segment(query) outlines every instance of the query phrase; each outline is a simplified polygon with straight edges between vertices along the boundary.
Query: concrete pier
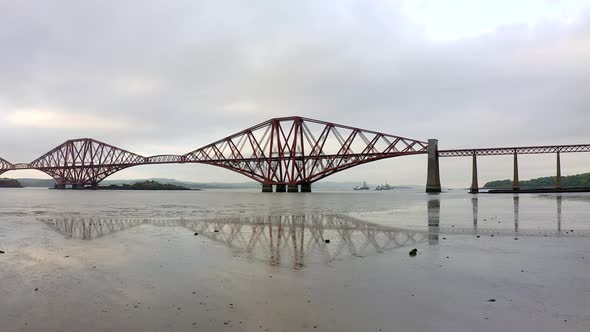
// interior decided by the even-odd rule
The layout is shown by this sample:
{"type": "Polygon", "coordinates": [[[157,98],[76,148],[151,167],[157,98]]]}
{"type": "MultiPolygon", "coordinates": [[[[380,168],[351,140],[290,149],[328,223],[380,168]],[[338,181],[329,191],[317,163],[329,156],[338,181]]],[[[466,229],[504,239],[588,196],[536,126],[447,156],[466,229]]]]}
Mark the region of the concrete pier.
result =
{"type": "Polygon", "coordinates": [[[272,184],[262,184],[262,192],[271,192],[272,194],[273,188],[272,184]]]}
{"type": "Polygon", "coordinates": [[[479,192],[478,185],[477,163],[477,159],[475,151],[474,150],[472,164],[472,183],[470,189],[470,193],[474,193],[474,194],[479,192]]]}
{"type": "Polygon", "coordinates": [[[558,150],[557,155],[557,163],[556,168],[557,166],[556,177],[556,188],[561,189],[561,172],[560,157],[560,153],[558,150]]]}
{"type": "Polygon", "coordinates": [[[275,192],[286,192],[286,185],[284,184],[277,184],[275,187],[275,192]]]}
{"type": "Polygon", "coordinates": [[[287,187],[287,192],[299,192],[299,189],[297,184],[288,184],[287,187]]]}
{"type": "Polygon", "coordinates": [[[439,168],[438,145],[438,139],[428,139],[428,165],[426,191],[428,193],[437,193],[441,192],[441,188],[439,168]]]}
{"type": "Polygon", "coordinates": [[[303,192],[312,192],[311,187],[311,183],[302,183],[300,187],[302,193],[303,192]]]}
{"type": "Polygon", "coordinates": [[[513,185],[513,191],[519,191],[520,187],[519,186],[518,164],[518,160],[516,151],[514,151],[514,166],[513,185]]]}

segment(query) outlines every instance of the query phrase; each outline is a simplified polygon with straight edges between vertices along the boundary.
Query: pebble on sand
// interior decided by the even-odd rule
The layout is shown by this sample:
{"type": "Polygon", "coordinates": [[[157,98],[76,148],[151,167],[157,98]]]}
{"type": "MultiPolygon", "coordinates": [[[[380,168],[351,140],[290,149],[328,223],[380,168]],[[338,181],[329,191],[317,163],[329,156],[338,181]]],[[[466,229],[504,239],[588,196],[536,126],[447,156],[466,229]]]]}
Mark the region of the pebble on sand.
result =
{"type": "Polygon", "coordinates": [[[0,249],[0,254],[4,254],[6,252],[1,250],[0,249]]]}
{"type": "Polygon", "coordinates": [[[324,241],[327,245],[328,243],[329,245],[330,241],[329,239],[325,239],[324,241]]]}
{"type": "Polygon", "coordinates": [[[496,302],[496,299],[492,298],[487,301],[489,302],[496,302]]]}
{"type": "Polygon", "coordinates": [[[194,236],[198,236],[198,232],[196,232],[195,231],[194,236]]]}
{"type": "Polygon", "coordinates": [[[417,250],[418,252],[417,248],[412,249],[409,253],[409,256],[413,257],[417,255],[417,250]]]}

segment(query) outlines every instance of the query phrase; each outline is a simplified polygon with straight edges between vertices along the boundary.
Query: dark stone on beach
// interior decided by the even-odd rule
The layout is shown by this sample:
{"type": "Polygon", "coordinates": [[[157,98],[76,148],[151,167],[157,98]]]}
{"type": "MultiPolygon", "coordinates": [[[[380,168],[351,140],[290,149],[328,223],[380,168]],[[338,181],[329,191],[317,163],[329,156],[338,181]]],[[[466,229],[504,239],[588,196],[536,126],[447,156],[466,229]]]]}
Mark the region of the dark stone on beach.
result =
{"type": "Polygon", "coordinates": [[[327,245],[328,243],[329,245],[330,241],[329,239],[325,239],[324,241],[327,245]]]}
{"type": "Polygon", "coordinates": [[[39,289],[37,288],[35,288],[34,291],[39,291],[39,289]]]}
{"type": "Polygon", "coordinates": [[[196,232],[195,231],[194,236],[198,236],[198,232],[196,232]]]}
{"type": "Polygon", "coordinates": [[[1,250],[0,249],[0,254],[4,254],[6,252],[1,250]]]}
{"type": "Polygon", "coordinates": [[[491,299],[489,299],[488,302],[494,302],[497,300],[493,298],[491,299]]]}
{"type": "Polygon", "coordinates": [[[518,240],[517,236],[516,238],[515,236],[514,240],[518,240]]]}
{"type": "Polygon", "coordinates": [[[480,238],[480,236],[478,235],[475,237],[480,238]]]}
{"type": "Polygon", "coordinates": [[[417,255],[417,250],[418,252],[417,248],[415,248],[413,249],[409,252],[409,254],[412,258],[413,257],[417,255]]]}
{"type": "Polygon", "coordinates": [[[219,232],[219,230],[215,229],[214,231],[215,233],[219,232]]]}
{"type": "Polygon", "coordinates": [[[494,237],[494,235],[492,234],[489,236],[494,237]]]}

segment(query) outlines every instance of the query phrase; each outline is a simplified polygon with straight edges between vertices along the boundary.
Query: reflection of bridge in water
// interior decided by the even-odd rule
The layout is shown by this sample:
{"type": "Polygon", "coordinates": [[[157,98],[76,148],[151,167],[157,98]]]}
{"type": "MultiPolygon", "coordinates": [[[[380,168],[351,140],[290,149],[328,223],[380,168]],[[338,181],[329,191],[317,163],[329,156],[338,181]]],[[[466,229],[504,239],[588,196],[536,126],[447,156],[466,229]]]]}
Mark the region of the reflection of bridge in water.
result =
{"type": "MultiPolygon", "coordinates": [[[[545,199],[550,200],[555,200],[556,206],[555,218],[557,224],[553,230],[544,228],[532,229],[523,229],[520,224],[520,197],[516,195],[512,198],[513,222],[513,228],[499,227],[481,227],[481,223],[479,219],[479,201],[477,197],[471,197],[472,213],[472,228],[439,226],[436,233],[445,234],[471,234],[475,235],[524,236],[540,237],[541,236],[557,236],[566,235],[570,237],[590,237],[590,230],[577,230],[574,232],[570,230],[562,230],[562,205],[563,197],[559,195],[555,196],[546,196],[545,199]]],[[[433,234],[432,227],[440,224],[439,220],[440,210],[440,199],[432,199],[428,201],[428,218],[430,229],[430,233],[433,234]]],[[[546,217],[551,219],[551,216],[546,217]]]]}
{"type": "Polygon", "coordinates": [[[519,225],[520,209],[520,201],[518,196],[514,196],[512,206],[514,222],[513,227],[482,227],[479,218],[479,202],[477,197],[471,197],[472,211],[472,227],[451,227],[440,223],[441,204],[439,199],[434,198],[427,201],[427,228],[415,230],[391,227],[368,222],[346,215],[267,216],[213,219],[161,219],[139,218],[76,218],[42,219],[43,222],[68,238],[91,240],[142,225],[150,225],[166,227],[182,227],[228,247],[238,255],[264,261],[273,266],[281,265],[299,268],[314,262],[326,264],[350,256],[360,257],[426,242],[432,245],[438,244],[439,234],[513,236],[559,236],[565,233],[569,237],[590,237],[590,230],[562,231],[562,196],[556,196],[556,226],[555,230],[545,229],[524,229],[519,225]]]}
{"type": "Polygon", "coordinates": [[[300,268],[309,263],[318,262],[327,264],[347,256],[361,257],[413,245],[429,240],[438,240],[438,234],[430,234],[424,231],[388,227],[366,222],[345,215],[309,215],[307,216],[274,216],[195,220],[179,219],[141,219],[137,218],[123,219],[86,219],[82,218],[44,219],[43,222],[68,238],[89,240],[98,238],[141,225],[150,225],[168,227],[182,227],[231,248],[236,254],[255,259],[265,261],[274,266],[282,265],[300,268]]]}

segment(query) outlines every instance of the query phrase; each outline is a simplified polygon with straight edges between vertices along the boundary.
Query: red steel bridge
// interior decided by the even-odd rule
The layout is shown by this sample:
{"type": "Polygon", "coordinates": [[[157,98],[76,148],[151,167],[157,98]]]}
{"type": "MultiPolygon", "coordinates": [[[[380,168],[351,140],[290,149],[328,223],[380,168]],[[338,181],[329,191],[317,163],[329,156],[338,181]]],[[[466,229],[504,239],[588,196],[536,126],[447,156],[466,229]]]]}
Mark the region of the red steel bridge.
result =
{"type": "Polygon", "coordinates": [[[590,151],[590,145],[498,148],[494,149],[438,150],[436,140],[422,141],[394,135],[301,117],[292,117],[274,118],[182,155],[166,155],[144,156],[89,138],[73,139],[65,142],[29,163],[12,164],[0,157],[0,174],[11,170],[36,169],[46,173],[55,179],[57,189],[69,186],[73,188],[97,187],[102,180],[121,170],[138,165],[199,163],[221,167],[241,174],[261,183],[264,192],[272,192],[274,184],[276,192],[311,191],[311,183],[352,167],[381,159],[420,154],[428,154],[428,171],[427,192],[440,192],[438,157],[473,156],[475,162],[476,155],[488,155],[538,153],[581,152],[590,151]]]}

